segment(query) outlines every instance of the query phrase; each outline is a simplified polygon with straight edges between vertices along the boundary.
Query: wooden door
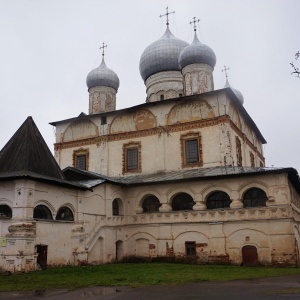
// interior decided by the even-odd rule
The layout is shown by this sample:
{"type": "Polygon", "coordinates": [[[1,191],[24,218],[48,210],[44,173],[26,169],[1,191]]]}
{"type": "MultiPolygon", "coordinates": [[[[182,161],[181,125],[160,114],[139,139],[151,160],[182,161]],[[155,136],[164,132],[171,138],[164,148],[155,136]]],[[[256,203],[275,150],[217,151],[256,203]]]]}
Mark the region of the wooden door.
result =
{"type": "Polygon", "coordinates": [[[248,266],[257,266],[258,264],[258,257],[257,248],[254,246],[247,245],[242,248],[242,253],[243,265],[248,266]]]}

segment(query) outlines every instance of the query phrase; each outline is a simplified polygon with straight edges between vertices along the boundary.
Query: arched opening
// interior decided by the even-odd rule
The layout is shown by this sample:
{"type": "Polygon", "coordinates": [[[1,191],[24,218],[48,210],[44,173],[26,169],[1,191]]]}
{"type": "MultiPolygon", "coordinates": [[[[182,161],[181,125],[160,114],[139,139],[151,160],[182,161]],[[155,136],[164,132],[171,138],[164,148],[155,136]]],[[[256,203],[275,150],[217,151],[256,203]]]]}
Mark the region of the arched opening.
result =
{"type": "Polygon", "coordinates": [[[65,207],[61,207],[58,211],[57,215],[56,216],[56,220],[73,221],[74,221],[74,217],[73,213],[70,208],[63,206],[65,207]]]}
{"type": "Polygon", "coordinates": [[[118,216],[119,214],[119,205],[117,200],[115,198],[112,203],[112,208],[113,216],[118,216]]]}
{"type": "Polygon", "coordinates": [[[112,205],[112,215],[115,216],[124,215],[123,204],[122,200],[118,198],[117,198],[113,200],[112,205]]]}
{"type": "Polygon", "coordinates": [[[50,210],[47,206],[43,205],[39,205],[34,208],[33,217],[35,219],[42,219],[53,220],[52,214],[50,210]]]}
{"type": "Polygon", "coordinates": [[[262,190],[258,188],[252,188],[245,192],[243,199],[244,207],[253,207],[266,206],[267,197],[266,193],[262,190]]]}
{"type": "Polygon", "coordinates": [[[12,218],[12,210],[8,205],[2,204],[4,205],[0,205],[0,218],[12,218]]]}
{"type": "Polygon", "coordinates": [[[143,212],[158,212],[161,205],[159,200],[156,196],[152,195],[144,199],[143,203],[142,204],[143,212]]]}
{"type": "Polygon", "coordinates": [[[255,246],[247,245],[242,248],[242,265],[247,266],[257,266],[258,264],[258,256],[257,249],[255,246]]]}
{"type": "Polygon", "coordinates": [[[231,201],[230,198],[228,194],[222,191],[218,191],[211,193],[207,198],[206,203],[207,209],[220,209],[229,208],[230,206],[231,201]]]}
{"type": "Polygon", "coordinates": [[[189,194],[185,193],[180,193],[175,196],[172,201],[172,207],[173,211],[188,210],[192,210],[195,203],[193,199],[189,194]]]}

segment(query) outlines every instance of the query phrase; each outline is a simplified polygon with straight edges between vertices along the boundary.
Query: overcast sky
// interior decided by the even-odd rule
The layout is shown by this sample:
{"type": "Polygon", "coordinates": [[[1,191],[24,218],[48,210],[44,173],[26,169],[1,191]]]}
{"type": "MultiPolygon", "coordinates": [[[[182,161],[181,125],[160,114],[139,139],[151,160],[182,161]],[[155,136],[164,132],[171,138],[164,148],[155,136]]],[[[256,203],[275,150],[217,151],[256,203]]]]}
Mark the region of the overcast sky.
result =
{"type": "Polygon", "coordinates": [[[139,60],[144,48],[162,36],[165,30],[165,19],[159,17],[169,5],[169,11],[175,10],[175,14],[170,17],[170,28],[174,35],[190,43],[193,38],[193,30],[189,23],[194,16],[201,20],[199,35],[200,40],[212,48],[217,56],[217,63],[214,71],[215,89],[224,88],[225,80],[223,66],[230,66],[229,81],[231,86],[241,91],[244,97],[244,106],[267,141],[264,150],[267,166],[294,167],[300,172],[299,114],[300,110],[300,80],[291,75],[292,69],[289,63],[293,61],[300,65],[300,60],[294,60],[295,54],[300,48],[300,31],[299,26],[300,0],[168,0],[0,0],[0,100],[2,104],[0,122],[0,147],[1,149],[27,117],[32,116],[51,150],[55,141],[53,128],[47,123],[77,116],[82,112],[88,113],[88,94],[86,84],[86,77],[89,71],[98,66],[101,61],[100,47],[103,41],[108,45],[105,58],[107,66],[116,72],[121,80],[117,98],[117,109],[133,106],[145,102],[146,94],[145,87],[139,73],[139,60]]]}

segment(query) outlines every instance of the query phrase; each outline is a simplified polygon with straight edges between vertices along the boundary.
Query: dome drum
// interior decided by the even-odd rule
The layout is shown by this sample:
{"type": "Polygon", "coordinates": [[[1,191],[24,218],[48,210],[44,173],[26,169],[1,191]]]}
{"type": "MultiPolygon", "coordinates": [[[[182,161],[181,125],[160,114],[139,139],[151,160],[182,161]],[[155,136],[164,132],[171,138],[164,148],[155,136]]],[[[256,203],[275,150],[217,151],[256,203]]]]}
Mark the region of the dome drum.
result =
{"type": "Polygon", "coordinates": [[[187,96],[195,94],[199,94],[208,92],[214,90],[213,72],[213,68],[209,65],[205,64],[191,64],[183,68],[182,73],[183,74],[184,94],[187,96]]]}
{"type": "Polygon", "coordinates": [[[160,72],[156,74],[152,75],[146,80],[146,84],[147,90],[146,89],[147,97],[147,102],[151,102],[169,99],[178,97],[183,94],[183,77],[180,71],[168,71],[164,72],[160,72]]]}

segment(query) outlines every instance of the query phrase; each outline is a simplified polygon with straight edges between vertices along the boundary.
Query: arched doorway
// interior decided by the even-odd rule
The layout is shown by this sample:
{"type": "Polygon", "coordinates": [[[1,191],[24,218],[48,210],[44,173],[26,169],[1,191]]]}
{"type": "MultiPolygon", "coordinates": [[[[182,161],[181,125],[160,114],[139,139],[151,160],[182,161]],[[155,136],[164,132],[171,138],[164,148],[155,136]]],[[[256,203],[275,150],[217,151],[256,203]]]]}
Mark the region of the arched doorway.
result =
{"type": "Polygon", "coordinates": [[[258,256],[257,249],[255,246],[247,245],[242,248],[242,265],[247,266],[257,266],[258,264],[258,256]]]}

